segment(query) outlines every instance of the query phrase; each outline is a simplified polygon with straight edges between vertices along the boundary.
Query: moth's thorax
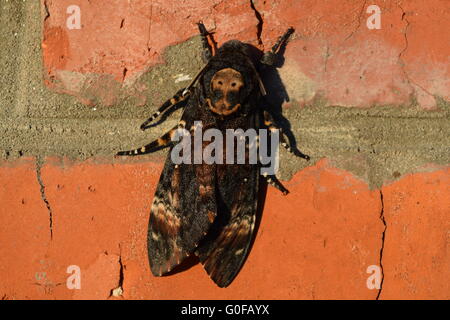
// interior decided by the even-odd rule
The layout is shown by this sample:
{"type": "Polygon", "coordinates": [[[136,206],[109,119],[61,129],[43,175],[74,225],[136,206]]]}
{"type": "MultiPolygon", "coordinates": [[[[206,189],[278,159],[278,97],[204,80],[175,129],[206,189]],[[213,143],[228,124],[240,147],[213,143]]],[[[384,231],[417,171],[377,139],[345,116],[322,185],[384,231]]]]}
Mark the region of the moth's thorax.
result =
{"type": "Polygon", "coordinates": [[[244,78],[240,72],[232,68],[225,68],[216,72],[213,76],[210,82],[210,96],[206,99],[209,109],[214,113],[223,116],[229,115],[237,111],[241,106],[241,92],[245,85],[244,78]]]}

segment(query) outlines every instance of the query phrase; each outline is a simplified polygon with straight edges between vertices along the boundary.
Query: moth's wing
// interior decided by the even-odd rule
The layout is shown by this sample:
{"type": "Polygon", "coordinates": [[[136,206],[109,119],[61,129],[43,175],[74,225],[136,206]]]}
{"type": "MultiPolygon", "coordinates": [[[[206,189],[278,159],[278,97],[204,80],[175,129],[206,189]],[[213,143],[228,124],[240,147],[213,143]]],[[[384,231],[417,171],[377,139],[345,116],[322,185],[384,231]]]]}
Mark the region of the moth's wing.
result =
{"type": "MultiPolygon", "coordinates": [[[[205,269],[213,281],[220,287],[227,287],[237,275],[245,261],[249,252],[254,235],[259,194],[260,166],[248,163],[248,147],[245,164],[217,164],[216,171],[217,188],[216,186],[217,216],[207,235],[201,242],[196,252],[205,269]]],[[[245,130],[252,128],[259,129],[260,113],[254,113],[246,117],[239,117],[228,126],[245,130]]]]}
{"type": "Polygon", "coordinates": [[[228,286],[238,273],[246,258],[252,241],[256,217],[259,183],[259,172],[256,166],[232,165],[218,166],[218,180],[220,183],[217,194],[218,210],[218,215],[212,226],[210,231],[200,244],[196,252],[205,269],[213,281],[220,287],[224,287],[228,286]]]}
{"type": "MultiPolygon", "coordinates": [[[[174,165],[171,159],[171,148],[163,169],[155,194],[150,214],[148,233],[148,249],[151,271],[156,276],[160,276],[170,271],[192,253],[208,231],[216,215],[216,203],[214,186],[216,181],[215,166],[203,164],[197,165],[184,164],[174,165]]],[[[193,122],[185,119],[189,126],[193,122]]]]}

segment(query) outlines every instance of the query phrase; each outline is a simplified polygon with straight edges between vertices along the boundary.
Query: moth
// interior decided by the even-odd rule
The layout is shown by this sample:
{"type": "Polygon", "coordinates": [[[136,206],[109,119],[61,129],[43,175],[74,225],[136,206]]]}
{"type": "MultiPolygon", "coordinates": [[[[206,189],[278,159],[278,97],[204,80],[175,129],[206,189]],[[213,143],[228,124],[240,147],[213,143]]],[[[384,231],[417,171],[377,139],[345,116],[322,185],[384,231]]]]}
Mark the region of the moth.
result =
{"type": "MultiPolygon", "coordinates": [[[[193,163],[183,163],[175,164],[171,157],[171,153],[179,142],[173,141],[177,130],[184,129],[191,133],[197,129],[195,124],[201,122],[203,129],[214,128],[225,134],[227,129],[253,129],[282,130],[273,117],[274,112],[264,98],[267,93],[259,72],[265,65],[270,66],[275,64],[281,47],[285,45],[294,30],[290,27],[268,52],[256,54],[250,45],[236,40],[227,41],[218,49],[211,34],[200,21],[198,26],[201,37],[205,66],[187,87],[180,90],[140,126],[142,130],[149,128],[154,120],[176,108],[183,108],[183,114],[178,124],[158,139],[138,149],[118,152],[117,156],[133,156],[147,154],[166,147],[170,148],[155,194],[150,213],[148,232],[148,252],[151,271],[155,276],[165,275],[191,255],[197,255],[204,268],[214,282],[220,287],[227,287],[239,272],[247,256],[254,235],[259,192],[264,181],[287,195],[288,191],[274,175],[260,175],[261,163],[193,163]]],[[[302,158],[310,158],[292,146],[281,130],[280,141],[287,150],[302,158]]],[[[248,159],[249,144],[247,142],[245,159],[248,159]]],[[[202,141],[201,148],[205,149],[209,143],[202,141]]]]}

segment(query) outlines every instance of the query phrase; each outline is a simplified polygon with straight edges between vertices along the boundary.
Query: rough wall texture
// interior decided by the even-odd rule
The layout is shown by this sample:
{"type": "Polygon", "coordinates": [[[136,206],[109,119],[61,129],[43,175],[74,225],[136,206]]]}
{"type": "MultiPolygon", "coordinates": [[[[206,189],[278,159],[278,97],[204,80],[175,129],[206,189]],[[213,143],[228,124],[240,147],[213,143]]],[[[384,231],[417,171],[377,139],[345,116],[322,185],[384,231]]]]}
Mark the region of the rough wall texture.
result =
{"type": "Polygon", "coordinates": [[[3,75],[0,79],[0,265],[0,297],[4,299],[176,299],[180,298],[268,299],[450,299],[450,191],[450,89],[449,2],[444,0],[378,1],[349,0],[320,2],[311,0],[245,1],[174,1],[110,0],[107,7],[101,0],[69,0],[14,1],[0,0],[0,63],[3,75]],[[270,48],[289,25],[297,30],[284,55],[285,59],[277,75],[283,83],[288,94],[274,93],[274,99],[283,100],[283,114],[303,151],[313,157],[308,163],[281,152],[281,176],[291,193],[286,197],[269,188],[257,237],[245,266],[229,288],[219,290],[197,263],[171,276],[156,279],[150,275],[146,250],[146,230],[150,205],[166,151],[132,160],[114,158],[115,151],[143,145],[174,125],[181,113],[175,112],[163,125],[143,133],[137,126],[176,90],[186,85],[202,66],[201,47],[195,22],[203,20],[219,44],[232,38],[248,42],[262,50],[270,48]],[[75,265],[81,269],[81,289],[67,288],[67,267],[75,265]],[[368,29],[367,22],[373,13],[366,10],[373,4],[381,10],[381,29],[368,29]],[[80,7],[81,29],[67,28],[74,11],[66,11],[71,4],[80,7]],[[370,279],[380,274],[381,289],[373,288],[370,279]]]}

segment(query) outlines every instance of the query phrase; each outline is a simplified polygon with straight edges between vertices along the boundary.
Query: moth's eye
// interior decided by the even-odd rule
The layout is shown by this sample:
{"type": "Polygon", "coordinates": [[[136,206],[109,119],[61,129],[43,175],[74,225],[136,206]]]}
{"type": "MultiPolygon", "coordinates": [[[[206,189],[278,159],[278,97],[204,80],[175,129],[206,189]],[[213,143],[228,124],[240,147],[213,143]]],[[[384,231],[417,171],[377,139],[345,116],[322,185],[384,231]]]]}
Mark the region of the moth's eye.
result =
{"type": "Polygon", "coordinates": [[[224,83],[222,81],[218,81],[218,84],[221,85],[224,83]]]}
{"type": "Polygon", "coordinates": [[[235,87],[236,85],[236,83],[234,82],[230,84],[232,85],[230,86],[235,87]]]}

